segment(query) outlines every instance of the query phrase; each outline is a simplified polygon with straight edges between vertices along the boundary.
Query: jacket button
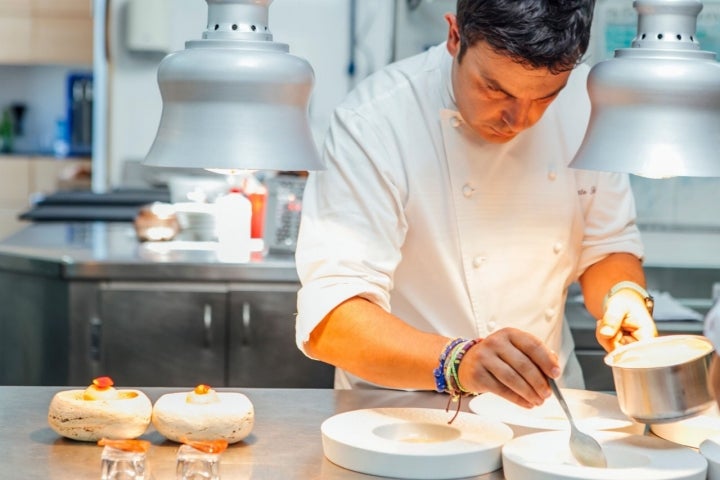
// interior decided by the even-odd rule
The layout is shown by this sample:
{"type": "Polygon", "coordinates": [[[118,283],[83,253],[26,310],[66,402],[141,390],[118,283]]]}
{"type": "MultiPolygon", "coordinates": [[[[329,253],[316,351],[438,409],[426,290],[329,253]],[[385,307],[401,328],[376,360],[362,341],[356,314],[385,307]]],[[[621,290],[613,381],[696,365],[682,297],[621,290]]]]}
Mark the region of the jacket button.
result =
{"type": "Polygon", "coordinates": [[[555,171],[552,171],[548,172],[548,179],[552,181],[556,180],[557,177],[557,173],[555,171]]]}
{"type": "Polygon", "coordinates": [[[461,120],[457,117],[452,117],[450,120],[450,122],[451,126],[456,128],[460,126],[461,122],[461,120]]]}
{"type": "Polygon", "coordinates": [[[555,309],[551,307],[545,310],[545,315],[546,319],[551,320],[555,315],[555,309]]]}
{"type": "Polygon", "coordinates": [[[492,332],[493,331],[496,329],[497,325],[495,321],[491,320],[492,321],[489,321],[487,325],[488,331],[492,332]]]}
{"type": "Polygon", "coordinates": [[[473,262],[472,263],[474,268],[478,268],[482,266],[486,259],[484,256],[477,256],[473,258],[473,262]]]}
{"type": "Polygon", "coordinates": [[[560,242],[556,242],[553,246],[553,250],[556,254],[561,252],[563,248],[563,244],[560,242]]]}
{"type": "Polygon", "coordinates": [[[473,194],[475,190],[470,184],[465,184],[462,188],[462,194],[467,198],[471,197],[473,194]]]}

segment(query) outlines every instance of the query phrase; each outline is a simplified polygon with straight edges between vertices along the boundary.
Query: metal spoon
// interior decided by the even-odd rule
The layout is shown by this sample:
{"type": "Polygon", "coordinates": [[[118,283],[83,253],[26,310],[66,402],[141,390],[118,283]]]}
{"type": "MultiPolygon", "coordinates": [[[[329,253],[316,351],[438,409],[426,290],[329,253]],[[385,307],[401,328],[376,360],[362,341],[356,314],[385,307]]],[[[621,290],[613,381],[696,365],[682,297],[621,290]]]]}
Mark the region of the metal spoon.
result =
{"type": "Polygon", "coordinates": [[[565,413],[569,421],[571,427],[569,444],[573,455],[581,464],[586,466],[603,468],[607,467],[607,461],[600,444],[594,438],[587,434],[580,431],[576,426],[566,402],[560,390],[552,378],[548,378],[549,383],[553,392],[565,413]]]}

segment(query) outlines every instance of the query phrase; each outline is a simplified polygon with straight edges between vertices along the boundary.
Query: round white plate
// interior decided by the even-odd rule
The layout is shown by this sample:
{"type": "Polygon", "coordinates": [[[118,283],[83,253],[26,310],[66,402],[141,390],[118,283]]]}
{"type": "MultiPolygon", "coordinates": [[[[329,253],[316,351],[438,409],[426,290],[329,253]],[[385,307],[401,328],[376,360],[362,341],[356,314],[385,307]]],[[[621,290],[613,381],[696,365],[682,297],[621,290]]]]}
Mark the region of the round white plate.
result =
{"type": "Polygon", "coordinates": [[[342,467],[367,474],[408,479],[446,479],[476,476],[498,470],[501,465],[501,447],[514,436],[512,430],[500,422],[484,419],[470,413],[460,412],[452,424],[447,424],[455,412],[438,409],[410,408],[374,408],[345,412],[331,417],[322,423],[321,428],[324,453],[329,460],[342,467]]]}
{"type": "Polygon", "coordinates": [[[670,441],[694,448],[698,448],[705,439],[715,436],[720,435],[720,413],[716,404],[711,407],[711,408],[695,416],[680,421],[658,424],[652,424],[649,429],[656,435],[670,441]]]}
{"type": "MultiPolygon", "coordinates": [[[[555,396],[548,397],[542,405],[531,409],[526,409],[492,393],[485,393],[473,398],[469,403],[469,408],[475,413],[486,418],[492,418],[504,423],[541,430],[568,430],[570,425],[555,396]]],[[[586,431],[619,429],[632,426],[634,422],[621,412],[616,396],[593,391],[570,389],[561,389],[576,424],[580,430],[586,431]]]]}
{"type": "Polygon", "coordinates": [[[707,462],[703,456],[693,450],[656,437],[629,434],[621,432],[603,431],[593,432],[593,436],[601,445],[608,462],[608,468],[599,468],[582,466],[573,458],[568,445],[569,432],[549,431],[530,434],[513,439],[504,446],[502,451],[503,471],[506,480],[556,480],[560,479],[605,480],[625,480],[632,479],[655,480],[705,480],[707,471],[707,462]]]}

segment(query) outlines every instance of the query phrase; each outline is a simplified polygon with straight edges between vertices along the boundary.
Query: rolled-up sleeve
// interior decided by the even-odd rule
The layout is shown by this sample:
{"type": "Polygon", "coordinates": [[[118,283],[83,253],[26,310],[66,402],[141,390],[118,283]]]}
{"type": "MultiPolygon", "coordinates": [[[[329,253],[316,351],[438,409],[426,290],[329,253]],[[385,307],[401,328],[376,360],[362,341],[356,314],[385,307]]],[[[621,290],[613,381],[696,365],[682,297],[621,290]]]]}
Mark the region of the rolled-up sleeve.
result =
{"type": "Polygon", "coordinates": [[[610,254],[620,252],[633,254],[642,259],[644,254],[643,244],[636,222],[636,211],[634,199],[628,176],[624,174],[610,173],[582,172],[580,182],[581,188],[588,190],[587,199],[584,203],[584,232],[581,255],[578,264],[579,275],[583,273],[588,267],[610,254]]]}
{"type": "Polygon", "coordinates": [[[384,162],[381,169],[373,159],[388,156],[376,128],[356,113],[338,110],[333,117],[323,152],[328,170],[310,173],[304,194],[302,217],[295,257],[301,288],[298,294],[296,325],[296,343],[302,351],[312,331],[330,311],[347,299],[357,296],[365,297],[389,312],[393,275],[401,257],[400,251],[407,229],[403,213],[403,195],[391,162],[384,162]]]}

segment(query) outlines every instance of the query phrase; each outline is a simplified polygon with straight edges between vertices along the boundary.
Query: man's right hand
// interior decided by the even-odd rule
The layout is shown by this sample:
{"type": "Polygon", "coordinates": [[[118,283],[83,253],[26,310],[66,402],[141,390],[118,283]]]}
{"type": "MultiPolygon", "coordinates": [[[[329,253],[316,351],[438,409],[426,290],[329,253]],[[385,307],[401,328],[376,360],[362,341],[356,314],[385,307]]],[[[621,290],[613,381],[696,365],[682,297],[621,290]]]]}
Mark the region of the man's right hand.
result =
{"type": "Polygon", "coordinates": [[[523,407],[530,408],[540,405],[552,394],[546,377],[558,378],[561,374],[557,355],[553,352],[539,339],[533,335],[515,328],[503,328],[485,338],[469,350],[460,364],[458,374],[462,385],[465,390],[479,393],[492,392],[523,407]]]}

